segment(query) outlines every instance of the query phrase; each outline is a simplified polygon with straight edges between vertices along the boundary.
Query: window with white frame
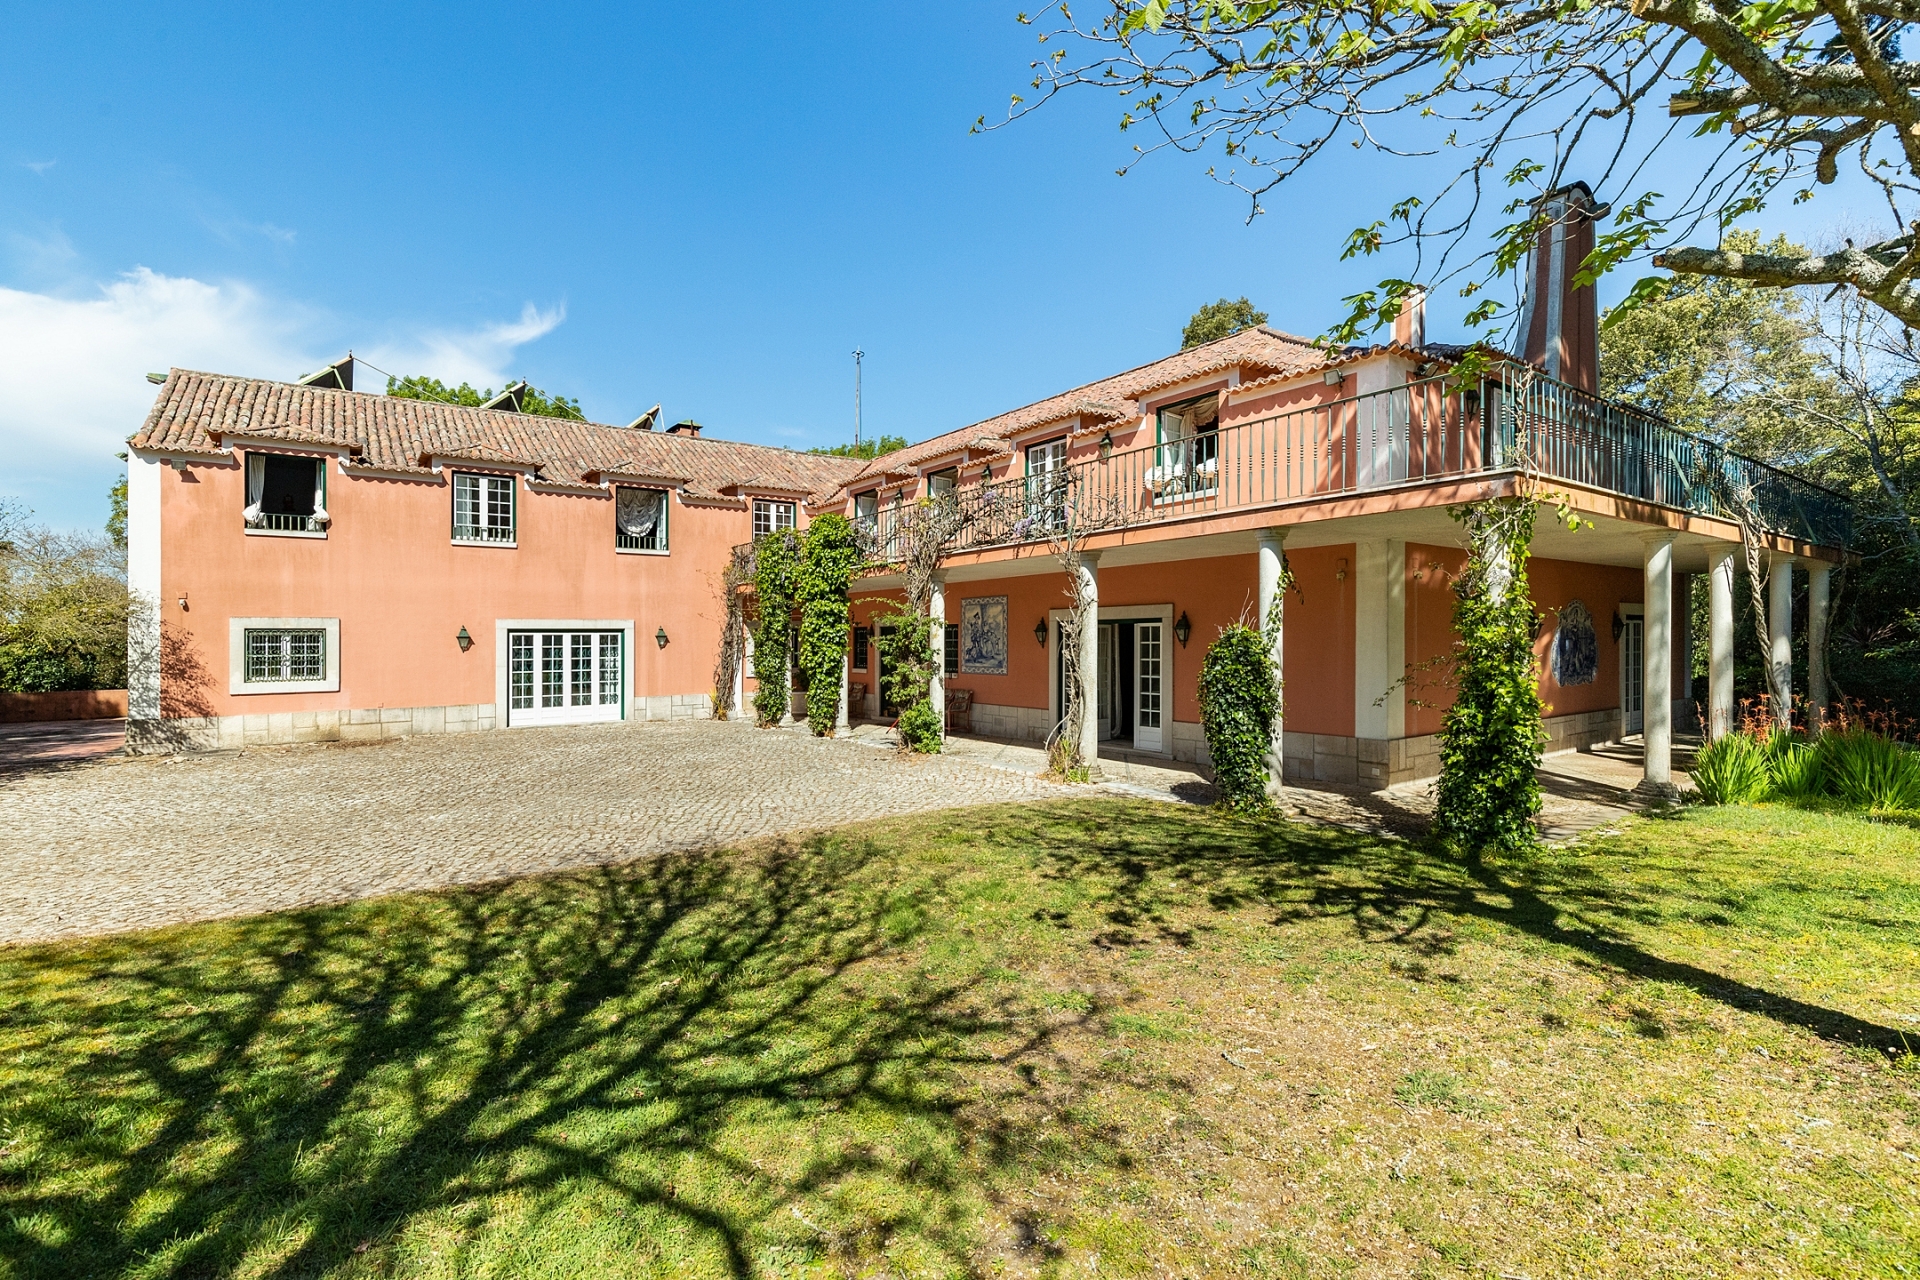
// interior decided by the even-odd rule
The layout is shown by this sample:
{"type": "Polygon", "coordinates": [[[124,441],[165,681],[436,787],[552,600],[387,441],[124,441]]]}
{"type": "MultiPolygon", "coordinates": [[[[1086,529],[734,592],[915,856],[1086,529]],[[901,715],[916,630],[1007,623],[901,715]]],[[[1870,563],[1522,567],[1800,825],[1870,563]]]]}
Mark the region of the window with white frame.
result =
{"type": "Polygon", "coordinates": [[[288,683],[307,683],[325,680],[328,672],[325,629],[320,628],[246,628],[244,632],[245,662],[245,682],[249,684],[288,683]]]}
{"type": "Polygon", "coordinates": [[[513,477],[465,473],[454,473],[453,539],[461,542],[512,543],[515,539],[515,487],[513,477]]]}
{"type": "Polygon", "coordinates": [[[879,495],[876,489],[854,495],[855,521],[868,527],[877,526],[879,509],[879,495]]]}
{"type": "Polygon", "coordinates": [[[668,548],[668,492],[663,490],[617,487],[615,493],[616,545],[618,550],[666,552],[668,548]]]}
{"type": "Polygon", "coordinates": [[[756,538],[781,530],[790,530],[796,528],[796,504],[791,501],[782,501],[767,499],[755,499],[753,503],[753,533],[756,538]]]}
{"type": "Polygon", "coordinates": [[[623,632],[608,630],[515,630],[508,632],[508,724],[515,725],[621,719],[624,685],[623,632]]]}
{"type": "Polygon", "coordinates": [[[955,494],[958,487],[958,467],[929,473],[927,477],[928,495],[936,499],[955,494]]]}

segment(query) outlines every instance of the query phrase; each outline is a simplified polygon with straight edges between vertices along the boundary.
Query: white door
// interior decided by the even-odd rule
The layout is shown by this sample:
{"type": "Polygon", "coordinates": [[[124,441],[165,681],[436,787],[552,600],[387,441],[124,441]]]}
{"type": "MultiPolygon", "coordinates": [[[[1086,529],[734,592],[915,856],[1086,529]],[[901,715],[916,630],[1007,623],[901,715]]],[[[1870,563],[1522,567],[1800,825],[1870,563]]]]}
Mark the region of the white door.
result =
{"type": "Polygon", "coordinates": [[[509,725],[558,724],[624,719],[623,634],[618,631],[514,631],[509,633],[509,725]]]}
{"type": "Polygon", "coordinates": [[[1118,716],[1118,687],[1117,656],[1115,650],[1115,625],[1099,624],[1097,637],[1098,653],[1097,681],[1098,731],[1099,738],[1104,741],[1115,736],[1118,716]]]}
{"type": "Polygon", "coordinates": [[[1140,751],[1163,751],[1162,706],[1163,678],[1162,623],[1142,621],[1135,625],[1135,712],[1134,747],[1140,751]]]}
{"type": "Polygon", "coordinates": [[[1625,720],[1625,733],[1629,735],[1643,732],[1643,702],[1644,680],[1643,653],[1643,617],[1625,618],[1620,648],[1622,709],[1625,720]]]}

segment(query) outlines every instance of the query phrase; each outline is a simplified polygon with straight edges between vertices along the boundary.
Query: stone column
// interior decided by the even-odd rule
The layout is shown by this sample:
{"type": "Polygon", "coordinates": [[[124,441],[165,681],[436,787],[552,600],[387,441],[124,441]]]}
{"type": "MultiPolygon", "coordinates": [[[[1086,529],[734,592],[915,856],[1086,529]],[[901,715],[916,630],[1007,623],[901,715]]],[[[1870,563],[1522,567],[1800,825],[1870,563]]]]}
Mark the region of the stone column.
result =
{"type": "MultiPolygon", "coordinates": [[[[1271,528],[1258,534],[1258,564],[1257,579],[1259,622],[1276,675],[1284,676],[1284,597],[1280,589],[1286,528],[1271,528]]],[[[1272,727],[1267,765],[1269,773],[1268,792],[1276,795],[1284,785],[1284,688],[1281,711],[1276,714],[1272,727]]]]}
{"type": "MultiPolygon", "coordinates": [[[[1099,740],[1097,708],[1094,704],[1098,682],[1098,584],[1097,573],[1098,553],[1082,552],[1079,558],[1079,573],[1084,592],[1092,602],[1086,625],[1077,638],[1083,702],[1083,718],[1080,736],[1080,753],[1095,777],[1099,776],[1098,754],[1099,740]]],[[[1172,699],[1166,699],[1163,705],[1170,709],[1172,699]]],[[[1171,716],[1169,709],[1164,716],[1170,722],[1171,716]]]]}
{"type": "Polygon", "coordinates": [[[1831,566],[1823,560],[1809,561],[1809,637],[1808,672],[1809,726],[1816,729],[1823,725],[1830,697],[1827,670],[1827,639],[1831,566]]]}
{"type": "Polygon", "coordinates": [[[1379,788],[1391,784],[1392,743],[1405,738],[1405,687],[1399,683],[1405,675],[1406,543],[1396,538],[1357,542],[1355,549],[1355,673],[1354,692],[1357,782],[1379,788]]]}
{"type": "Polygon", "coordinates": [[[1673,531],[1645,535],[1644,559],[1643,708],[1644,766],[1642,788],[1661,794],[1671,794],[1673,615],[1672,552],[1673,531]]]}
{"type": "Polygon", "coordinates": [[[1733,729],[1734,683],[1734,569],[1737,546],[1718,546],[1709,551],[1710,614],[1709,697],[1708,741],[1717,740],[1733,729]]]}
{"type": "Polygon", "coordinates": [[[1790,715],[1792,700],[1792,671],[1791,644],[1794,560],[1790,557],[1775,555],[1772,561],[1769,578],[1769,660],[1775,671],[1780,693],[1788,706],[1773,709],[1777,724],[1783,714],[1790,715]]]}
{"type": "Polygon", "coordinates": [[[933,624],[929,631],[935,654],[934,668],[929,695],[933,707],[940,718],[942,737],[946,729],[946,714],[944,673],[944,629],[946,614],[944,591],[945,573],[938,571],[932,575],[928,611],[933,624]]]}

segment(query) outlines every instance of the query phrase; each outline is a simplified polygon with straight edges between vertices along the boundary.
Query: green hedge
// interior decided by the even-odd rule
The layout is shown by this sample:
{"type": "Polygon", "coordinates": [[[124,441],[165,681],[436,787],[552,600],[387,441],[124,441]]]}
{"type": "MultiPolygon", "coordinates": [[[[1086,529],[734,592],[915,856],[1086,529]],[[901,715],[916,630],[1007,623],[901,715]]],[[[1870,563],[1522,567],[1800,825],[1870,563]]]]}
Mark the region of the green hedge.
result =
{"type": "Polygon", "coordinates": [[[1213,765],[1215,789],[1221,806],[1241,811],[1257,811],[1268,807],[1268,760],[1274,719],[1280,709],[1280,691],[1264,636],[1254,627],[1237,624],[1224,628],[1206,652],[1199,678],[1199,695],[1205,735],[1213,765]]]}
{"type": "Polygon", "coordinates": [[[753,667],[758,686],[753,700],[759,725],[766,727],[779,723],[787,713],[792,692],[787,664],[792,641],[795,580],[800,559],[799,537],[791,530],[782,530],[760,537],[755,544],[755,593],[758,612],[753,667]]]}

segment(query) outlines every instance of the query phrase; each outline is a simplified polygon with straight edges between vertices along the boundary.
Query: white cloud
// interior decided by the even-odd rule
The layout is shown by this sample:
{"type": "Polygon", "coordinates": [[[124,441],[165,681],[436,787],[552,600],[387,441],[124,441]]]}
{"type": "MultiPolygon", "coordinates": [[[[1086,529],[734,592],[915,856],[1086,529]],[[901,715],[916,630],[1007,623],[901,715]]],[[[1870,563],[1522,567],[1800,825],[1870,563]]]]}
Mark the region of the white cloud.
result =
{"type": "MultiPolygon", "coordinates": [[[[430,331],[411,338],[377,345],[362,352],[371,363],[402,376],[421,374],[435,377],[452,386],[466,381],[477,387],[497,389],[506,384],[515,350],[553,331],[565,318],[564,304],[544,311],[527,302],[518,321],[498,323],[475,331],[430,331]]],[[[379,389],[370,383],[365,389],[379,389]]]]}
{"type": "MultiPolygon", "coordinates": [[[[80,484],[90,504],[98,477],[118,467],[112,458],[143,420],[157,391],[142,375],[175,367],[290,380],[339,356],[349,342],[327,336],[339,332],[339,322],[307,306],[269,297],[245,282],[210,282],[160,274],[142,266],[82,297],[0,288],[0,448],[8,459],[0,492],[21,494],[51,518],[79,499],[59,491],[80,484]]],[[[517,348],[551,331],[564,319],[564,308],[543,311],[529,303],[518,319],[471,330],[431,330],[364,349],[384,368],[499,388],[517,348]]],[[[364,390],[380,390],[380,379],[367,375],[364,390]]]]}

